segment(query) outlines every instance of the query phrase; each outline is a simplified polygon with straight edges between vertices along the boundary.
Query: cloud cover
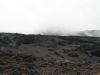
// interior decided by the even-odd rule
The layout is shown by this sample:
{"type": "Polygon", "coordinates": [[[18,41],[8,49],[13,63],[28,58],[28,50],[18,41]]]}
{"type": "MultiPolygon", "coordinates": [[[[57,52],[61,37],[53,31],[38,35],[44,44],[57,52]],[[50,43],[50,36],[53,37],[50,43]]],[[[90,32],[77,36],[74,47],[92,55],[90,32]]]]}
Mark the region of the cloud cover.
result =
{"type": "Polygon", "coordinates": [[[29,34],[49,34],[47,33],[54,34],[59,34],[66,35],[77,31],[92,30],[100,30],[100,0],[0,0],[0,32],[15,32],[29,34]]]}

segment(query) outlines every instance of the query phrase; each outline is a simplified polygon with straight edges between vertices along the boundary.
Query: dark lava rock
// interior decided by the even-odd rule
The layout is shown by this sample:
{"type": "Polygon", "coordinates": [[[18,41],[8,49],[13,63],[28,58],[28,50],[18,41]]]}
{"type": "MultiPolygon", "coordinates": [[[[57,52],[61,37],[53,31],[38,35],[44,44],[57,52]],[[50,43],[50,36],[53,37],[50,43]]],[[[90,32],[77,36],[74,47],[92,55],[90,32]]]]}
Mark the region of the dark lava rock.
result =
{"type": "Polygon", "coordinates": [[[0,46],[3,46],[4,42],[2,38],[0,38],[0,46]]]}
{"type": "Polygon", "coordinates": [[[70,52],[68,55],[72,57],[79,57],[79,55],[75,52],[70,52]]]}
{"type": "Polygon", "coordinates": [[[31,70],[28,75],[42,75],[37,71],[33,71],[31,70]]]}
{"type": "Polygon", "coordinates": [[[27,63],[26,66],[30,69],[34,69],[38,67],[33,63],[27,63]]]}
{"type": "Polygon", "coordinates": [[[6,65],[8,63],[4,60],[0,60],[0,65],[6,65]]]}
{"type": "Polygon", "coordinates": [[[100,48],[98,49],[92,50],[91,53],[92,55],[100,57],[100,48]]]}
{"type": "Polygon", "coordinates": [[[12,38],[14,39],[13,40],[15,41],[18,37],[16,36],[12,38]]]}
{"type": "Polygon", "coordinates": [[[64,58],[64,56],[63,56],[56,51],[54,51],[54,54],[60,56],[62,58],[64,58]]]}
{"type": "Polygon", "coordinates": [[[7,44],[9,44],[11,41],[9,37],[7,36],[6,35],[3,39],[3,41],[7,44]]]}
{"type": "Polygon", "coordinates": [[[52,41],[43,41],[40,43],[40,47],[42,45],[44,47],[50,48],[48,47],[56,48],[57,47],[57,43],[52,41]]]}
{"type": "Polygon", "coordinates": [[[5,69],[3,66],[0,66],[0,72],[3,72],[5,69]]]}
{"type": "Polygon", "coordinates": [[[100,57],[97,58],[97,63],[100,63],[100,57]]]}
{"type": "Polygon", "coordinates": [[[31,44],[35,43],[40,42],[39,38],[36,38],[35,35],[24,35],[19,38],[23,44],[31,44]]]}
{"type": "Polygon", "coordinates": [[[59,55],[59,54],[56,50],[54,53],[55,55],[59,55]]]}
{"type": "Polygon", "coordinates": [[[5,36],[4,38],[0,38],[0,46],[3,46],[8,44],[12,42],[11,41],[9,37],[5,36]]]}
{"type": "Polygon", "coordinates": [[[63,53],[69,53],[71,51],[68,49],[62,49],[63,51],[63,53]]]}
{"type": "Polygon", "coordinates": [[[67,73],[65,72],[70,71],[70,68],[64,67],[62,69],[63,74],[64,73],[67,73]]]}
{"type": "Polygon", "coordinates": [[[36,61],[36,58],[34,57],[30,57],[26,59],[25,58],[25,62],[28,62],[33,63],[31,62],[36,61]]]}
{"type": "Polygon", "coordinates": [[[81,72],[77,72],[76,75],[81,75],[81,72]]]}
{"type": "Polygon", "coordinates": [[[20,71],[14,70],[16,71],[14,71],[9,75],[21,75],[21,71],[20,71]]]}
{"type": "Polygon", "coordinates": [[[54,49],[47,49],[50,51],[54,51],[54,49]]]}
{"type": "Polygon", "coordinates": [[[5,55],[4,51],[0,50],[0,56],[4,56],[5,55]]]}
{"type": "Polygon", "coordinates": [[[9,56],[13,56],[14,54],[12,50],[8,50],[4,52],[6,53],[5,54],[9,56]]]}
{"type": "Polygon", "coordinates": [[[49,40],[55,42],[56,42],[55,38],[51,39],[49,40]]]}
{"type": "Polygon", "coordinates": [[[66,43],[62,41],[58,41],[58,45],[66,46],[66,43]]]}
{"type": "Polygon", "coordinates": [[[21,37],[23,45],[24,44],[33,44],[35,39],[34,40],[34,36],[30,35],[29,36],[25,35],[24,35],[21,37]],[[22,38],[23,38],[24,39],[22,39],[22,38]]]}
{"type": "Polygon", "coordinates": [[[20,40],[19,42],[18,40],[16,43],[17,46],[20,46],[21,44],[20,40]]]}
{"type": "Polygon", "coordinates": [[[93,54],[91,55],[100,57],[100,47],[99,42],[98,44],[90,45],[84,44],[79,47],[80,50],[78,51],[82,51],[81,52],[89,55],[93,54]]]}
{"type": "Polygon", "coordinates": [[[26,39],[28,40],[24,39],[23,40],[23,44],[33,44],[33,40],[31,39],[26,39]]]}

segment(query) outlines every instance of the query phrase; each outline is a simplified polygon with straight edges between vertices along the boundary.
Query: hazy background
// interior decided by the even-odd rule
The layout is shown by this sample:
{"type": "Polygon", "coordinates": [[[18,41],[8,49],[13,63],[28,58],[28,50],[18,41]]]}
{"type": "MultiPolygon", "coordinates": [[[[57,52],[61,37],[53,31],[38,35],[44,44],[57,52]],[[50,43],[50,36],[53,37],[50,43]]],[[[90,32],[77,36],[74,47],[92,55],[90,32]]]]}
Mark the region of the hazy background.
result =
{"type": "Polygon", "coordinates": [[[63,35],[74,34],[83,35],[85,33],[85,35],[90,35],[97,36],[95,35],[99,36],[100,24],[100,0],[0,0],[0,32],[14,32],[28,34],[46,34],[63,35]],[[75,33],[78,31],[85,31],[84,33],[83,32],[79,33],[75,33]],[[84,30],[98,30],[96,31],[86,31],[84,30]]]}

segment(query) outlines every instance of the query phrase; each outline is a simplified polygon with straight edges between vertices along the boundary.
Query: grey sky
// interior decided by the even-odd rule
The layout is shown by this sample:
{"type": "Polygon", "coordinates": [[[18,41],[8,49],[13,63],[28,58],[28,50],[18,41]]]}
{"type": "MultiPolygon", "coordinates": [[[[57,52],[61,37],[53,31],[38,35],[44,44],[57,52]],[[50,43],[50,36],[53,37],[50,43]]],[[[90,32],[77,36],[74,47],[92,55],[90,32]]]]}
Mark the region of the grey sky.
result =
{"type": "Polygon", "coordinates": [[[100,29],[100,0],[0,0],[0,32],[11,32],[28,33],[32,33],[34,34],[44,32],[59,32],[65,34],[65,32],[72,31],[92,30],[100,29]]]}

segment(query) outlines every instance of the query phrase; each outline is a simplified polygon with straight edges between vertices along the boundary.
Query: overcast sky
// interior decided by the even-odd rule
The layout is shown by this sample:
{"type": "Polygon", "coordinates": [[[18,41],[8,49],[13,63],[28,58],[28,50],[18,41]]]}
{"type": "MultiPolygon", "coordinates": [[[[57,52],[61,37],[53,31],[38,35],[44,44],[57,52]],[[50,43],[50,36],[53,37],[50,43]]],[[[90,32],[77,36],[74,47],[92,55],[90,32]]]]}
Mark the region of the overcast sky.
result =
{"type": "Polygon", "coordinates": [[[75,31],[92,30],[100,30],[100,0],[0,0],[0,32],[11,32],[24,33],[29,34],[27,33],[35,34],[45,32],[49,32],[51,33],[55,32],[64,33],[70,31],[75,31]]]}

